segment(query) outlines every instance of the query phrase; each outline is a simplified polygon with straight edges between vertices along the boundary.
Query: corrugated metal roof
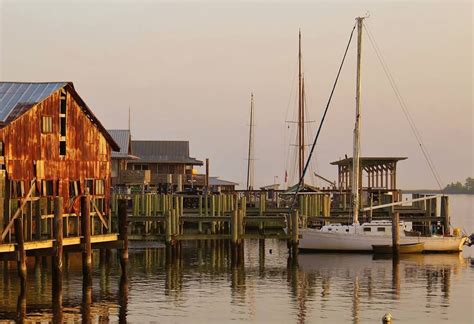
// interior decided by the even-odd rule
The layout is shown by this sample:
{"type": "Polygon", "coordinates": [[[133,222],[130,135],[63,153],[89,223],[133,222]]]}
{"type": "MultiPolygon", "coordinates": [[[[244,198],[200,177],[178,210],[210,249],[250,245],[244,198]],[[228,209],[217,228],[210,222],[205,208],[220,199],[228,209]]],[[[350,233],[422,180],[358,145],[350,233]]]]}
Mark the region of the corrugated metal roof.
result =
{"type": "Polygon", "coordinates": [[[0,126],[5,126],[37,104],[43,101],[53,93],[61,88],[66,87],[67,91],[72,94],[82,110],[88,117],[92,123],[96,125],[111,146],[113,151],[120,149],[113,139],[87,105],[75,90],[72,82],[0,82],[0,126]]]}
{"type": "Polygon", "coordinates": [[[154,163],[182,163],[198,165],[202,165],[203,162],[189,156],[189,141],[147,141],[140,140],[136,141],[132,141],[132,153],[141,159],[137,163],[143,162],[154,163]]]}
{"type": "MultiPolygon", "coordinates": [[[[360,157],[360,163],[366,165],[372,165],[384,163],[389,162],[396,162],[407,159],[407,157],[360,157]]],[[[352,156],[347,158],[336,161],[329,163],[332,165],[352,165],[352,156]]]]}
{"type": "Polygon", "coordinates": [[[34,83],[12,82],[0,82],[0,121],[7,122],[8,118],[13,111],[17,111],[14,117],[21,115],[21,113],[29,109],[33,105],[39,103],[56,91],[68,84],[67,82],[54,82],[34,83]]]}
{"type": "Polygon", "coordinates": [[[107,130],[114,140],[118,145],[120,147],[120,151],[118,152],[112,152],[112,158],[124,158],[128,157],[129,153],[130,139],[130,131],[128,130],[114,129],[112,130],[107,130]]]}
{"type": "Polygon", "coordinates": [[[239,184],[237,183],[225,180],[220,179],[217,177],[209,177],[209,185],[212,186],[235,186],[239,184]]]}

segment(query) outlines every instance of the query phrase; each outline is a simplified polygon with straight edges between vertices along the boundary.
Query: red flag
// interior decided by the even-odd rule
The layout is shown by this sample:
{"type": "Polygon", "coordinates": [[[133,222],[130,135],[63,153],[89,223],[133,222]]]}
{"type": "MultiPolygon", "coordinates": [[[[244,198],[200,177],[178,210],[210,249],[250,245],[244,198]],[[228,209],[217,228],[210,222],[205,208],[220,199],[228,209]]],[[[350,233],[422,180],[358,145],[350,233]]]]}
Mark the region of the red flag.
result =
{"type": "Polygon", "coordinates": [[[288,181],[288,174],[286,169],[285,171],[285,183],[289,182],[288,181]]]}

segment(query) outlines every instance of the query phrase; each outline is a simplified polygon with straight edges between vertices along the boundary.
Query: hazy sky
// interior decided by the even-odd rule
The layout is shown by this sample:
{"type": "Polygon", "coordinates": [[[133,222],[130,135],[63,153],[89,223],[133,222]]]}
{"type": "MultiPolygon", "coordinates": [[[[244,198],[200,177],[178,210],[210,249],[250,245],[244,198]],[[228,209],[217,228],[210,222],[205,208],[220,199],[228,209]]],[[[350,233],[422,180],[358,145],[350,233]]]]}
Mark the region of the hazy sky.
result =
{"type": "MultiPolygon", "coordinates": [[[[472,2],[440,1],[368,2],[354,1],[300,2],[292,1],[220,2],[98,1],[10,1],[0,0],[0,79],[7,81],[73,81],[79,93],[107,128],[127,128],[128,108],[132,109],[131,130],[134,139],[189,140],[192,156],[202,159],[210,157],[211,173],[244,184],[246,161],[250,92],[254,91],[256,110],[256,185],[273,183],[275,175],[282,181],[288,164],[288,145],[295,142],[285,120],[292,120],[296,112],[295,98],[298,27],[303,32],[303,55],[309,119],[319,121],[356,16],[371,12],[367,24],[388,64],[444,183],[474,175],[472,74],[473,46],[472,2]]],[[[399,184],[405,188],[437,187],[369,41],[365,36],[363,48],[362,91],[362,154],[366,156],[408,156],[399,166],[399,184]]],[[[355,41],[353,43],[316,150],[316,171],[334,180],[338,171],[328,163],[352,152],[355,80],[355,41]]],[[[316,124],[309,124],[315,134],[316,124]]]]}

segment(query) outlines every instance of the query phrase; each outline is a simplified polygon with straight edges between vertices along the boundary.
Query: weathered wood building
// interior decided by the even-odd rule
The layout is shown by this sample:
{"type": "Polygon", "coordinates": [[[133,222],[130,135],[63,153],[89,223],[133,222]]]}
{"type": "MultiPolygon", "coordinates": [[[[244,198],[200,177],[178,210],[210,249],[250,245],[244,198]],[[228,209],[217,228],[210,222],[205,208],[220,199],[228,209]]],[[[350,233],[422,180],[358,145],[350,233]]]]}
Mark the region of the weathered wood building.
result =
{"type": "Polygon", "coordinates": [[[120,148],[119,151],[113,151],[111,154],[111,180],[112,186],[118,185],[122,183],[123,179],[127,176],[127,169],[128,161],[140,159],[132,154],[131,138],[131,134],[130,130],[122,129],[114,129],[112,130],[108,130],[109,133],[120,148]]]}
{"type": "Polygon", "coordinates": [[[118,187],[143,186],[154,187],[162,191],[180,191],[187,187],[192,187],[199,177],[193,173],[194,166],[198,166],[203,165],[203,162],[190,156],[189,151],[189,141],[150,141],[136,140],[132,141],[128,131],[118,130],[110,130],[111,134],[121,148],[121,153],[112,155],[113,170],[114,184],[118,187]]]}
{"type": "Polygon", "coordinates": [[[85,192],[87,188],[101,212],[108,214],[110,189],[111,151],[120,148],[76,91],[71,82],[40,83],[0,82],[0,166],[1,172],[0,193],[4,209],[0,218],[0,229],[7,222],[12,212],[18,208],[24,198],[38,197],[37,200],[44,198],[43,208],[48,208],[54,196],[62,196],[64,200],[64,208],[66,213],[78,210],[74,206],[77,197],[85,192]]]}

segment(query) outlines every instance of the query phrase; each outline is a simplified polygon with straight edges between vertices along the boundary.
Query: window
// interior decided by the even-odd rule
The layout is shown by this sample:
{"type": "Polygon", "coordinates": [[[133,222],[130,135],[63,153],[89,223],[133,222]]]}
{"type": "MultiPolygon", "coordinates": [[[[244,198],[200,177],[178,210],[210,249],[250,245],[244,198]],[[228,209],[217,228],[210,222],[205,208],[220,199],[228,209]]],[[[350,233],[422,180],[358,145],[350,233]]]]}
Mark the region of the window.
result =
{"type": "MultiPolygon", "coordinates": [[[[55,187],[55,181],[51,180],[43,180],[41,184],[42,184],[41,189],[41,196],[52,196],[55,194],[55,190],[54,185],[55,187]]],[[[56,184],[57,186],[57,183],[56,184]]]]}
{"type": "Polygon", "coordinates": [[[385,227],[378,227],[377,230],[377,232],[385,232],[385,227]]]}
{"type": "Polygon", "coordinates": [[[10,194],[11,198],[16,198],[23,197],[25,193],[24,186],[24,182],[22,181],[18,181],[12,180],[11,183],[11,192],[10,194]]]}
{"type": "Polygon", "coordinates": [[[60,135],[59,150],[59,155],[61,156],[65,156],[66,154],[66,129],[67,125],[66,121],[67,103],[67,94],[64,88],[63,90],[62,88],[60,96],[59,118],[59,131],[60,135]]]}
{"type": "Polygon", "coordinates": [[[66,141],[61,140],[59,143],[59,155],[61,156],[65,156],[66,154],[66,141]]]}
{"type": "Polygon", "coordinates": [[[60,121],[60,136],[66,136],[66,118],[62,118],[61,116],[60,121]]]}
{"type": "Polygon", "coordinates": [[[149,169],[148,166],[149,165],[143,164],[134,164],[134,170],[147,170],[149,169]]]}
{"type": "Polygon", "coordinates": [[[371,232],[371,228],[369,227],[364,227],[364,232],[371,232]]]}
{"type": "Polygon", "coordinates": [[[42,116],[42,133],[52,133],[52,116],[42,116]]]}
{"type": "Polygon", "coordinates": [[[65,115],[67,110],[67,95],[64,89],[63,88],[61,93],[60,100],[60,114],[65,115]]]}
{"type": "Polygon", "coordinates": [[[78,180],[76,181],[69,181],[69,196],[71,197],[75,197],[80,195],[80,181],[78,180]]]}
{"type": "Polygon", "coordinates": [[[94,181],[93,179],[86,179],[85,182],[85,188],[88,189],[89,194],[93,194],[94,193],[93,189],[94,181]]]}

